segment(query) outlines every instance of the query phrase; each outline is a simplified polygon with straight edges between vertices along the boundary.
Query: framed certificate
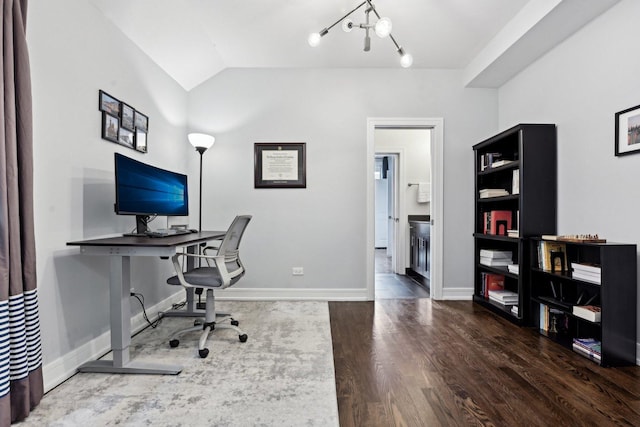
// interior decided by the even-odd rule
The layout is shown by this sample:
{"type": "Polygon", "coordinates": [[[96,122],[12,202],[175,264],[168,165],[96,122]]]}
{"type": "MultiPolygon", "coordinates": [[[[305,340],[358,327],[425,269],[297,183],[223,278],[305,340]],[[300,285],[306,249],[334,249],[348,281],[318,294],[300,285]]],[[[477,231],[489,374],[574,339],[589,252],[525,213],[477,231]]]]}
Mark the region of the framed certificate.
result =
{"type": "Polygon", "coordinates": [[[306,143],[254,143],[254,184],[255,188],[306,188],[306,143]]]}

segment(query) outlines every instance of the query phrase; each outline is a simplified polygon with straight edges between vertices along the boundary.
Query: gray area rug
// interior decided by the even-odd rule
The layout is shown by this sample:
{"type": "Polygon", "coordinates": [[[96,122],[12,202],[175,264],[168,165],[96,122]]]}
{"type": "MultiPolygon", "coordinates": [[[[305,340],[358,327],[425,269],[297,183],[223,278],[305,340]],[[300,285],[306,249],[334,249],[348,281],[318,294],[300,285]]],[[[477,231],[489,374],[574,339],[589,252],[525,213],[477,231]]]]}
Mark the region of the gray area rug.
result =
{"type": "Polygon", "coordinates": [[[156,329],[148,328],[133,339],[130,359],[184,365],[183,371],[178,376],[129,375],[80,373],[46,394],[41,403],[20,426],[324,426],[339,426],[328,305],[324,302],[262,302],[219,301],[216,308],[222,312],[231,312],[249,336],[247,343],[240,343],[236,331],[219,329],[207,343],[210,353],[206,359],[201,359],[197,352],[198,333],[183,335],[178,348],[169,348],[168,338],[172,332],[192,325],[193,318],[165,318],[156,329]]]}

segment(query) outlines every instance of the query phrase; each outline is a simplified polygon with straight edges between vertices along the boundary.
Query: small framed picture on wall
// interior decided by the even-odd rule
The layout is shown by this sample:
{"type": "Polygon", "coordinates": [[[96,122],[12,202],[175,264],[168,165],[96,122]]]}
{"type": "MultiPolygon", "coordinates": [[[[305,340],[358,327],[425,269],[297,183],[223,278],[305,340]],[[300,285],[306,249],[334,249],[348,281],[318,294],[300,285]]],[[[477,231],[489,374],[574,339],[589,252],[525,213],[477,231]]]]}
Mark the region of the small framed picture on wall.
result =
{"type": "Polygon", "coordinates": [[[148,117],[140,112],[136,110],[135,113],[135,126],[137,130],[141,130],[145,132],[148,132],[148,117]]]}
{"type": "Polygon", "coordinates": [[[119,117],[120,115],[120,101],[100,89],[99,94],[99,110],[112,115],[119,117]]]}
{"type": "Polygon", "coordinates": [[[130,148],[135,148],[134,143],[134,133],[131,131],[122,127],[120,127],[118,135],[118,143],[119,143],[130,148]]]}
{"type": "Polygon", "coordinates": [[[620,156],[640,152],[640,105],[621,111],[615,114],[615,155],[620,156]]]}
{"type": "Polygon", "coordinates": [[[121,127],[122,127],[131,131],[135,131],[134,115],[135,109],[123,102],[121,104],[121,127]]]}
{"type": "Polygon", "coordinates": [[[147,133],[141,130],[136,130],[135,135],[135,146],[136,150],[145,153],[147,152],[147,133]]]}
{"type": "Polygon", "coordinates": [[[102,138],[114,142],[118,143],[119,121],[118,116],[114,116],[104,111],[102,119],[102,138]]]}

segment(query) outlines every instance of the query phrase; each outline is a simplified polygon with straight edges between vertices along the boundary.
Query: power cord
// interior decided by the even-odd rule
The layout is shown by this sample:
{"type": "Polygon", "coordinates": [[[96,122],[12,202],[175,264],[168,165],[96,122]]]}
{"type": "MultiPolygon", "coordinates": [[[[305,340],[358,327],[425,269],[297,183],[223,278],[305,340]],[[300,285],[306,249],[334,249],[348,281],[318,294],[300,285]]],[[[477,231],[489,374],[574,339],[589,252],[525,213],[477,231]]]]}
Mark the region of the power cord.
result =
{"type": "Polygon", "coordinates": [[[153,328],[155,328],[160,324],[163,317],[163,313],[161,311],[158,315],[158,317],[155,321],[151,322],[148,317],[145,308],[144,302],[144,298],[143,294],[131,292],[130,296],[134,297],[138,300],[141,305],[143,312],[143,317],[148,324],[153,328]]]}

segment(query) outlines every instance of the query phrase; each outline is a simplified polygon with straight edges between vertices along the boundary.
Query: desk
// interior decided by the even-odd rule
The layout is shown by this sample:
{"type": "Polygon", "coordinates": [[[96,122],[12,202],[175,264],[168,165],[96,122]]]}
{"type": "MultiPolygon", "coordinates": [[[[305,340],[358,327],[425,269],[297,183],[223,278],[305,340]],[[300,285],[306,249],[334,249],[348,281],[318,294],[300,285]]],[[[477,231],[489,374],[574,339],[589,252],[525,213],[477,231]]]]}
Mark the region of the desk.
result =
{"type": "Polygon", "coordinates": [[[130,257],[136,256],[172,257],[180,247],[188,247],[188,252],[195,252],[198,244],[212,240],[218,240],[224,237],[226,231],[202,231],[202,232],[158,238],[142,237],[126,237],[122,236],[71,242],[67,242],[68,246],[79,246],[82,255],[92,255],[109,256],[110,262],[110,314],[111,346],[113,354],[113,360],[99,360],[86,363],[79,367],[79,372],[123,373],[134,374],[177,374],[182,370],[181,366],[130,361],[129,348],[131,341],[130,284],[130,257]]]}

